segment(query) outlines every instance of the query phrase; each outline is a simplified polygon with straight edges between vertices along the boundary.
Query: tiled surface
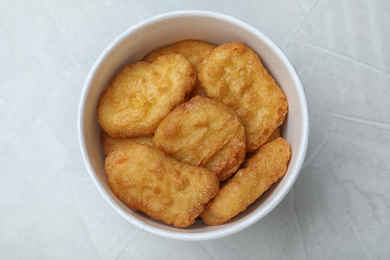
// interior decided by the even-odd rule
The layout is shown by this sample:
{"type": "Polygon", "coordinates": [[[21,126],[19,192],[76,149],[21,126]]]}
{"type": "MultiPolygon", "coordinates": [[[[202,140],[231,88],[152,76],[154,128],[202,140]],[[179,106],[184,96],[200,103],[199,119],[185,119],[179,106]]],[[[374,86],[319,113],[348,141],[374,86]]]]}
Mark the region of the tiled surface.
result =
{"type": "Polygon", "coordinates": [[[390,2],[379,0],[312,1],[308,0],[280,1],[217,1],[203,0],[186,3],[179,1],[22,1],[2,0],[0,4],[0,84],[1,88],[0,99],[0,178],[0,259],[390,259],[390,54],[388,47],[390,40],[390,2]],[[220,12],[234,16],[257,27],[277,43],[288,55],[296,68],[304,85],[310,108],[310,135],[308,151],[302,172],[292,190],[277,208],[251,228],[226,238],[204,242],[183,242],[158,237],[137,229],[126,222],[106,204],[92,185],[82,161],[78,146],[76,122],[78,103],[84,79],[100,52],[123,31],[142,20],[161,13],[180,9],[200,9],[220,12]]]}

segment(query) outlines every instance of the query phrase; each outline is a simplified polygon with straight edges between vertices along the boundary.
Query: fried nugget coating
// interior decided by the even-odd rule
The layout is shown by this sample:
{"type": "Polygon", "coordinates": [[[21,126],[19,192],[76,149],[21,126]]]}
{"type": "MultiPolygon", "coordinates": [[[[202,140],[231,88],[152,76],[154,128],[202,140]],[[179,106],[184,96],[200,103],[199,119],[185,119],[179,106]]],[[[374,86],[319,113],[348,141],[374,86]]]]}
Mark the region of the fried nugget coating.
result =
{"type": "Polygon", "coordinates": [[[233,42],[217,46],[204,61],[198,76],[208,96],[221,102],[232,108],[239,116],[242,120],[245,128],[247,140],[247,152],[251,152],[257,149],[266,142],[268,138],[275,129],[282,124],[288,109],[288,104],[285,96],[261,62],[258,56],[250,48],[239,42],[233,42]]]}
{"type": "MultiPolygon", "coordinates": [[[[180,41],[170,45],[162,47],[151,52],[146,55],[142,60],[149,62],[151,62],[163,55],[174,53],[180,54],[184,56],[195,68],[197,73],[200,73],[201,65],[204,60],[216,46],[203,41],[189,39],[191,40],[186,40],[180,41]]],[[[206,96],[207,95],[201,84],[199,80],[197,80],[196,86],[193,92],[191,94],[191,98],[197,95],[206,96]]]]}
{"type": "Polygon", "coordinates": [[[125,138],[116,138],[111,136],[106,132],[102,129],[100,138],[103,146],[103,150],[105,155],[107,156],[114,151],[130,143],[137,142],[137,143],[146,144],[153,146],[152,136],[140,136],[125,138]]]}
{"type": "Polygon", "coordinates": [[[174,108],[185,101],[194,87],[196,79],[196,73],[192,65],[180,54],[163,55],[151,63],[145,62],[137,62],[136,64],[127,66],[111,80],[109,86],[101,95],[98,105],[98,117],[100,125],[110,136],[119,137],[148,136],[152,134],[162,119],[174,108]]]}
{"type": "Polygon", "coordinates": [[[233,173],[237,170],[245,158],[246,149],[245,144],[245,130],[237,114],[231,109],[225,105],[215,100],[200,96],[196,96],[190,100],[180,105],[164,118],[154,133],[153,142],[156,147],[180,161],[186,162],[198,166],[202,166],[210,169],[217,174],[220,181],[227,179],[233,173]]]}
{"type": "Polygon", "coordinates": [[[197,216],[202,212],[205,204],[217,193],[219,186],[219,182],[214,173],[207,169],[180,162],[154,147],[145,144],[131,143],[111,153],[106,159],[105,164],[105,168],[108,178],[108,182],[111,189],[116,196],[132,209],[141,211],[153,218],[161,220],[176,227],[186,227],[192,224],[197,216]]]}
{"type": "Polygon", "coordinates": [[[204,210],[201,215],[202,220],[209,225],[219,225],[228,222],[235,216],[244,210],[257,199],[274,183],[285,175],[290,157],[290,145],[282,138],[280,137],[262,146],[253,157],[246,162],[246,168],[240,169],[228,183],[220,189],[216,196],[206,205],[204,210]]]}

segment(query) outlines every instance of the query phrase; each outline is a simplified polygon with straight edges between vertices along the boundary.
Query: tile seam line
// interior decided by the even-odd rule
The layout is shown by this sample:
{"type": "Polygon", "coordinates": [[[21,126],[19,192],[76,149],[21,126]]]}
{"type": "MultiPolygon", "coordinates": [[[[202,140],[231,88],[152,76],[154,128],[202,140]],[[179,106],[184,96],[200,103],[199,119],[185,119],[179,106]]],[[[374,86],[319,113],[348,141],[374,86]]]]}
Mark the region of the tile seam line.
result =
{"type": "Polygon", "coordinates": [[[311,6],[309,11],[308,12],[304,14],[302,19],[299,23],[298,25],[294,30],[291,36],[288,40],[286,44],[285,44],[283,48],[285,51],[293,40],[294,40],[295,36],[296,35],[303,24],[307,17],[313,10],[317,4],[318,2],[318,0],[316,0],[312,6],[311,6]]]}
{"type": "Polygon", "coordinates": [[[331,117],[348,121],[360,124],[374,126],[374,127],[378,127],[384,129],[390,130],[390,124],[388,123],[377,121],[370,120],[356,117],[334,113],[325,112],[313,109],[312,109],[309,111],[319,115],[331,117]]]}
{"type": "Polygon", "coordinates": [[[298,40],[292,39],[291,42],[294,42],[302,44],[310,47],[314,49],[320,50],[324,52],[341,58],[358,64],[362,66],[378,73],[382,75],[390,78],[390,74],[387,72],[383,70],[356,59],[350,57],[337,52],[311,43],[306,42],[298,40]]]}

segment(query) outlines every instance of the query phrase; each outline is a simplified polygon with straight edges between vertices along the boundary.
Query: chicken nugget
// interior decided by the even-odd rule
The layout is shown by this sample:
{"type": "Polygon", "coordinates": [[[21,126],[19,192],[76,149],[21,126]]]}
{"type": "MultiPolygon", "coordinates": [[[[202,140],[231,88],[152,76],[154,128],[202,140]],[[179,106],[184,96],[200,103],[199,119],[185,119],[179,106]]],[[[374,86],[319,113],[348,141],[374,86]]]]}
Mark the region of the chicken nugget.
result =
{"type": "MultiPolygon", "coordinates": [[[[184,56],[195,68],[197,73],[201,72],[200,71],[201,65],[203,61],[210,53],[216,46],[203,41],[197,40],[183,40],[167,46],[162,47],[151,52],[146,55],[142,60],[149,62],[151,62],[163,55],[174,53],[180,54],[184,56]]],[[[198,95],[207,96],[207,95],[201,84],[198,79],[194,90],[191,94],[191,97],[198,95]]]]}
{"type": "Polygon", "coordinates": [[[246,141],[247,152],[254,151],[264,144],[275,129],[282,124],[288,109],[288,104],[285,96],[261,62],[258,56],[252,50],[241,43],[237,42],[232,42],[216,47],[204,61],[198,76],[208,96],[221,102],[232,108],[239,116],[243,122],[247,138],[246,141]]]}
{"type": "Polygon", "coordinates": [[[257,199],[274,183],[285,175],[290,157],[290,145],[282,138],[280,137],[262,146],[255,155],[248,160],[246,164],[246,168],[241,169],[220,189],[215,197],[206,205],[201,217],[204,222],[209,225],[219,225],[228,222],[235,216],[244,210],[257,199]]]}
{"type": "Polygon", "coordinates": [[[125,138],[115,138],[111,136],[106,132],[103,129],[101,132],[101,140],[103,147],[104,154],[107,156],[114,151],[130,143],[137,142],[137,143],[146,144],[153,146],[152,136],[140,136],[125,138]]]}
{"type": "Polygon", "coordinates": [[[120,148],[112,153],[106,158],[105,165],[109,185],[114,194],[127,205],[134,210],[139,210],[156,219],[161,220],[176,227],[185,227],[190,225],[194,222],[196,217],[203,211],[204,206],[217,192],[219,187],[219,183],[218,179],[213,172],[207,169],[180,162],[162,152],[156,148],[149,145],[136,143],[134,142],[120,148]]]}
{"type": "Polygon", "coordinates": [[[98,117],[100,125],[110,136],[117,137],[147,136],[152,134],[162,119],[173,109],[178,105],[185,101],[194,87],[196,79],[196,73],[192,65],[180,54],[163,55],[151,63],[141,61],[133,65],[128,65],[110,81],[109,87],[102,93],[98,105],[98,117]]]}
{"type": "Polygon", "coordinates": [[[200,96],[196,96],[190,100],[180,105],[164,118],[154,133],[153,142],[156,147],[180,161],[186,162],[198,166],[202,166],[210,169],[217,174],[220,181],[224,180],[237,170],[245,158],[246,149],[245,144],[245,130],[239,118],[235,112],[227,106],[215,100],[200,96]]]}

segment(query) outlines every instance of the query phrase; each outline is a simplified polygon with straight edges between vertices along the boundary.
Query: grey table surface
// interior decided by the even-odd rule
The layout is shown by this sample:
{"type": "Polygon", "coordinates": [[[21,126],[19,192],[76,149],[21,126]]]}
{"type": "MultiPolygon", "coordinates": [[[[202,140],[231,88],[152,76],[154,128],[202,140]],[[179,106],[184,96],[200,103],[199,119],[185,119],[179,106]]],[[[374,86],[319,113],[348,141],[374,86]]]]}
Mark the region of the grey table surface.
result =
{"type": "Polygon", "coordinates": [[[313,0],[269,0],[216,1],[204,0],[190,1],[99,1],[1,0],[0,5],[0,133],[0,259],[390,259],[390,52],[388,48],[390,40],[390,1],[346,0],[339,1],[313,0]],[[103,200],[90,180],[82,159],[77,137],[77,110],[83,83],[91,67],[103,49],[124,31],[139,22],[158,14],[171,11],[190,9],[215,11],[233,16],[253,25],[267,35],[282,48],[297,69],[305,88],[310,110],[310,135],[307,156],[300,175],[292,189],[278,207],[250,228],[228,237],[210,241],[196,242],[179,241],[159,237],[138,229],[125,221],[103,200]]]}

